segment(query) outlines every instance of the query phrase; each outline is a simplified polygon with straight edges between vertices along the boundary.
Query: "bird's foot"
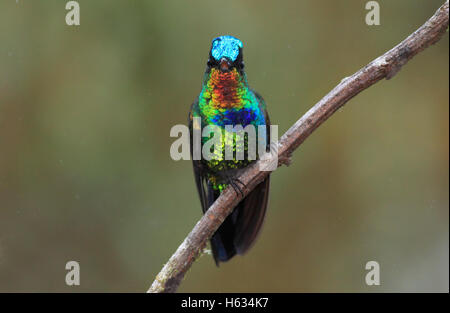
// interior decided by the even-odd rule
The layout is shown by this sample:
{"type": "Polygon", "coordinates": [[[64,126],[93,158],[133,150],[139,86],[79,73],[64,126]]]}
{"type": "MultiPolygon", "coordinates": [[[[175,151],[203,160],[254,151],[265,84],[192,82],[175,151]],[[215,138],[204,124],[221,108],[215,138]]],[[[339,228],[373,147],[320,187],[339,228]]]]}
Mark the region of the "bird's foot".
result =
{"type": "Polygon", "coordinates": [[[244,193],[242,189],[239,185],[239,184],[244,188],[246,187],[244,183],[239,179],[234,177],[229,176],[227,177],[228,183],[228,184],[232,186],[237,196],[239,196],[239,194],[243,197],[244,197],[244,193]]]}

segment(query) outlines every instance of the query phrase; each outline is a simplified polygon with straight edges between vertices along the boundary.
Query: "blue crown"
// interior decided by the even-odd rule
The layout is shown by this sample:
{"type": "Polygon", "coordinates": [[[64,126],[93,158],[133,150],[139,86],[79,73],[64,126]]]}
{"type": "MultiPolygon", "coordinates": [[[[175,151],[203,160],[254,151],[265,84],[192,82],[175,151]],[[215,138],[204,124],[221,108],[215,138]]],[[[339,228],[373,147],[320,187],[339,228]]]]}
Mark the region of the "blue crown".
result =
{"type": "Polygon", "coordinates": [[[230,36],[222,36],[215,38],[212,42],[211,55],[218,61],[224,57],[228,58],[234,62],[239,54],[239,49],[243,47],[243,43],[238,39],[234,37],[230,36]]]}

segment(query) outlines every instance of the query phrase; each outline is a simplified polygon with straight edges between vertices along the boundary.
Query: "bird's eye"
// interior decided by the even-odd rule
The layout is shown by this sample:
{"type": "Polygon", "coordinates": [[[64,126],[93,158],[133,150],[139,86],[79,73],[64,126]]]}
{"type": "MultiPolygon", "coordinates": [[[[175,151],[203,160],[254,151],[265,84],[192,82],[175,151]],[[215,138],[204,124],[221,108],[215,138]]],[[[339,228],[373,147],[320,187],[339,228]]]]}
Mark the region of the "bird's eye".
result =
{"type": "Polygon", "coordinates": [[[209,57],[207,64],[207,66],[212,67],[215,65],[216,65],[217,62],[216,62],[210,58],[209,57]]]}

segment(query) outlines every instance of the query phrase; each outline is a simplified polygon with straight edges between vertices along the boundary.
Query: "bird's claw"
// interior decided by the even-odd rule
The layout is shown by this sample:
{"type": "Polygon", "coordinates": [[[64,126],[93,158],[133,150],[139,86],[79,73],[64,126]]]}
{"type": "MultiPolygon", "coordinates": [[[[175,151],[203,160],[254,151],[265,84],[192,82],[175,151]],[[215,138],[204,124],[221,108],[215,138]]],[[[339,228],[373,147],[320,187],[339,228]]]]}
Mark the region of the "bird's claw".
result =
{"type": "Polygon", "coordinates": [[[228,177],[228,181],[231,186],[232,186],[234,191],[235,191],[236,195],[239,196],[239,194],[243,197],[244,197],[244,193],[242,189],[238,184],[240,184],[243,188],[247,187],[245,185],[240,179],[232,177],[228,177]]]}

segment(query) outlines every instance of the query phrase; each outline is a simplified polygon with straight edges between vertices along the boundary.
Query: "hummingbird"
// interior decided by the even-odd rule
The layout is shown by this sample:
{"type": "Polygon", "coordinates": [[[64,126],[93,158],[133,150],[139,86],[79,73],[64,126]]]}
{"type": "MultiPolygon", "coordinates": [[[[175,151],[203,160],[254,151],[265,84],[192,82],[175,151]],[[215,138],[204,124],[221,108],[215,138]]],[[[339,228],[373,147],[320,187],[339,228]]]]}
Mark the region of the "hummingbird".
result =
{"type": "MultiPolygon", "coordinates": [[[[245,127],[252,124],[257,130],[259,126],[267,126],[264,134],[267,143],[266,150],[270,145],[270,135],[268,130],[270,123],[266,105],[262,97],[249,87],[243,61],[243,44],[241,40],[232,36],[221,36],[213,39],[211,46],[200,93],[193,103],[189,115],[189,126],[191,137],[190,145],[191,155],[194,148],[193,139],[194,118],[199,118],[201,122],[201,128],[208,125],[214,125],[223,131],[223,137],[226,131],[225,125],[245,127]]],[[[241,255],[248,251],[259,233],[263,223],[268,203],[270,175],[263,181],[240,202],[213,235],[210,240],[212,252],[216,265],[229,260],[237,254],[241,255]]],[[[231,185],[236,192],[243,192],[239,185],[243,185],[236,177],[248,166],[256,161],[248,157],[248,144],[245,140],[244,148],[246,153],[244,159],[237,158],[234,154],[232,159],[193,160],[193,165],[195,180],[203,212],[204,214],[227,186],[231,185]]],[[[232,141],[233,151],[237,153],[236,141],[232,141]]],[[[202,136],[201,143],[202,148],[206,138],[202,136]]]]}

